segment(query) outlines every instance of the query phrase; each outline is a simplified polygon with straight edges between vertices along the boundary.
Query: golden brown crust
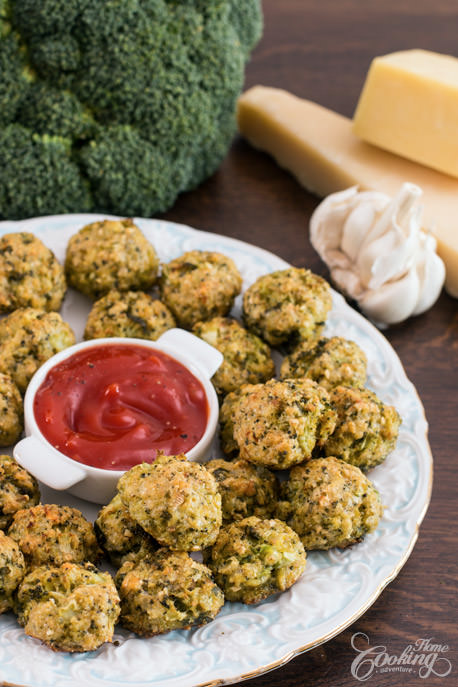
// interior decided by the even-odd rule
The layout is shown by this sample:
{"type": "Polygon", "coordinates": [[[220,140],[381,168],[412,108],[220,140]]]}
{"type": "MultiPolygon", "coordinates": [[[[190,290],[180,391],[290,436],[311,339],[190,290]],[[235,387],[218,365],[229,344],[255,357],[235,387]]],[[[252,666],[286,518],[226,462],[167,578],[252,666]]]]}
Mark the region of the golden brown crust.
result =
{"type": "Polygon", "coordinates": [[[26,568],[23,556],[16,542],[0,530],[0,614],[13,608],[14,601],[13,599],[15,591],[25,576],[26,568]]]}
{"type": "Polygon", "coordinates": [[[231,457],[239,454],[239,447],[234,437],[234,424],[236,407],[241,398],[249,392],[253,385],[247,384],[232,392],[226,395],[220,407],[219,421],[220,444],[222,452],[231,457]]]}
{"type": "Polygon", "coordinates": [[[162,274],[160,280],[161,299],[169,307],[180,326],[190,329],[198,322],[211,319],[216,316],[224,316],[229,312],[242,286],[242,278],[234,262],[222,253],[194,250],[185,253],[181,256],[162,266],[162,274]]]}
{"type": "Polygon", "coordinates": [[[212,579],[210,570],[204,565],[194,560],[185,552],[171,551],[163,548],[145,557],[127,562],[121,567],[116,576],[116,582],[121,600],[121,623],[128,629],[144,637],[149,637],[178,629],[186,629],[208,623],[218,614],[224,602],[224,596],[212,579]]]}
{"type": "Polygon", "coordinates": [[[261,277],[245,291],[243,299],[243,315],[246,326],[272,346],[295,343],[299,341],[316,339],[320,336],[332,304],[331,291],[329,285],[324,279],[307,269],[291,267],[287,269],[273,272],[261,277]]]}
{"type": "Polygon", "coordinates": [[[40,502],[40,493],[37,480],[26,470],[19,465],[14,458],[8,455],[0,455],[0,529],[6,530],[10,525],[14,515],[17,511],[35,506],[40,502]]]}
{"type": "Polygon", "coordinates": [[[366,388],[354,388],[340,385],[331,391],[331,401],[337,413],[337,423],[334,431],[327,441],[325,447],[325,455],[333,455],[363,469],[369,469],[383,462],[391,451],[395,448],[401,419],[395,408],[382,402],[375,393],[366,388]]]}
{"type": "Polygon", "coordinates": [[[100,552],[92,525],[84,517],[81,512],[74,508],[52,504],[41,504],[28,509],[21,510],[16,512],[8,533],[18,544],[25,558],[28,569],[47,564],[58,565],[68,562],[80,563],[86,561],[94,561],[99,557],[100,552]]]}
{"type": "Polygon", "coordinates": [[[23,429],[23,404],[22,397],[17,386],[9,375],[0,372],[0,447],[8,446],[16,442],[19,438],[23,429]]]}
{"type": "Polygon", "coordinates": [[[113,289],[124,291],[131,289],[148,289],[156,282],[159,262],[154,248],[130,218],[123,220],[103,220],[86,225],[70,238],[67,248],[65,263],[65,270],[69,284],[89,297],[96,298],[113,289]]]}
{"type": "Polygon", "coordinates": [[[221,352],[224,357],[224,361],[213,376],[212,381],[218,394],[222,396],[235,390],[244,384],[251,383],[262,383],[273,377],[275,373],[275,367],[269,346],[257,336],[240,325],[235,319],[226,317],[217,317],[205,322],[198,322],[193,329],[193,333],[201,338],[221,352]]]}
{"type": "Polygon", "coordinates": [[[111,337],[131,337],[152,340],[156,340],[166,331],[175,326],[175,319],[165,304],[142,291],[131,291],[121,292],[117,290],[112,290],[94,303],[88,317],[84,333],[84,339],[111,337]]]}
{"type": "Polygon", "coordinates": [[[230,461],[219,459],[214,459],[205,464],[206,468],[210,471],[217,481],[222,500],[223,523],[240,520],[253,515],[263,518],[272,517],[276,507],[278,492],[278,482],[276,476],[269,470],[263,466],[251,464],[243,460],[236,460],[230,461]]]}
{"type": "Polygon", "coordinates": [[[359,346],[354,342],[341,337],[333,337],[329,338],[322,338],[317,342],[304,341],[299,343],[290,354],[285,357],[281,366],[281,379],[306,377],[312,379],[325,389],[330,390],[338,385],[363,386],[366,380],[366,369],[367,361],[366,356],[359,346]]]}
{"type": "Polygon", "coordinates": [[[233,412],[234,422],[234,437],[239,447],[240,457],[251,462],[275,469],[285,469],[310,459],[316,448],[323,446],[335,425],[335,413],[331,406],[328,393],[311,380],[271,380],[263,384],[253,385],[236,404],[233,412]]]}
{"type": "Polygon", "coordinates": [[[33,234],[25,232],[3,234],[0,238],[0,313],[11,312],[19,308],[31,307],[48,311],[59,310],[66,291],[66,282],[64,270],[50,249],[45,246],[40,239],[33,234]]]}
{"type": "Polygon", "coordinates": [[[277,517],[283,519],[298,533],[306,550],[319,549],[328,549],[334,547],[344,548],[359,541],[368,533],[376,529],[383,510],[377,490],[359,468],[333,457],[315,459],[292,469],[288,479],[282,486],[282,495],[277,510],[277,517]]]}
{"type": "Polygon", "coordinates": [[[187,460],[185,455],[177,456],[158,456],[153,464],[140,464],[125,473],[119,480],[118,488],[122,501],[129,509],[131,517],[147,532],[162,545],[181,551],[196,551],[210,545],[215,541],[222,521],[221,500],[216,481],[209,471],[202,465],[187,460]]]}
{"type": "Polygon", "coordinates": [[[24,393],[31,378],[38,368],[54,354],[75,343],[75,336],[70,326],[55,312],[47,312],[31,308],[17,309],[0,321],[0,371],[12,378],[21,392],[24,393]]]}
{"type": "Polygon", "coordinates": [[[60,566],[43,566],[36,568],[25,577],[18,591],[17,600],[18,619],[24,626],[26,634],[41,640],[50,648],[55,651],[82,652],[95,650],[105,642],[111,642],[115,624],[120,612],[119,598],[114,582],[109,573],[100,571],[91,564],[64,563],[60,566]]]}
{"type": "Polygon", "coordinates": [[[295,532],[283,522],[277,519],[261,519],[253,516],[222,527],[217,540],[211,550],[205,552],[204,560],[213,572],[216,581],[229,601],[241,601],[248,604],[258,603],[272,594],[286,590],[296,582],[305,570],[306,556],[303,545],[295,532]]]}
{"type": "Polygon", "coordinates": [[[131,516],[128,507],[124,505],[119,494],[116,494],[109,504],[103,507],[99,513],[94,523],[94,528],[99,544],[114,565],[119,567],[126,556],[135,555],[145,544],[154,546],[152,539],[131,516]]]}

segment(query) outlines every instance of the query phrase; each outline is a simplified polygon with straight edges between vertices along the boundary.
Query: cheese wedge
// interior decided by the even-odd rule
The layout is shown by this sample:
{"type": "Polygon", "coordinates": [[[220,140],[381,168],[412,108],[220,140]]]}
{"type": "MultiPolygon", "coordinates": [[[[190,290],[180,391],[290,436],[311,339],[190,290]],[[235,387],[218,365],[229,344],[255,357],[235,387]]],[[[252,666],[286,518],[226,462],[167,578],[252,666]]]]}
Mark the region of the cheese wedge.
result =
{"type": "Polygon", "coordinates": [[[301,99],[280,89],[257,86],[242,94],[238,103],[238,124],[240,132],[253,146],[272,155],[279,165],[291,172],[306,189],[322,197],[357,184],[363,190],[377,190],[394,196],[406,180],[423,188],[424,218],[425,229],[430,229],[438,241],[438,252],[447,267],[446,289],[453,297],[458,297],[458,180],[402,158],[359,140],[352,132],[352,121],[313,102],[301,99]]]}
{"type": "Polygon", "coordinates": [[[367,142],[450,175],[458,177],[458,58],[423,50],[406,50],[375,58],[372,62],[355,112],[353,132],[367,142]]]}

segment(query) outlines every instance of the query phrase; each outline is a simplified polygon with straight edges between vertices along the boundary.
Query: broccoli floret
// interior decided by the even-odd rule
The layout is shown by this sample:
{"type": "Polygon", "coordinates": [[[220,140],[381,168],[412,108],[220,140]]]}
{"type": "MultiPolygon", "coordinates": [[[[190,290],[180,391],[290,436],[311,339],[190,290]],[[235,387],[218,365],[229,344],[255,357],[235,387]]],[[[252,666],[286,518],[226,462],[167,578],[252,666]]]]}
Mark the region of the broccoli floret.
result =
{"type": "Polygon", "coordinates": [[[13,22],[26,38],[66,33],[70,31],[79,13],[86,5],[90,4],[91,0],[2,0],[9,5],[13,22]]]}
{"type": "Polygon", "coordinates": [[[17,116],[17,121],[31,131],[41,134],[47,134],[74,140],[87,139],[96,132],[96,125],[91,115],[72,92],[55,89],[41,82],[32,84],[27,94],[24,98],[17,116]]]}
{"type": "Polygon", "coordinates": [[[0,36],[2,37],[6,35],[10,32],[10,11],[9,0],[0,0],[0,36]]]}
{"type": "MultiPolygon", "coordinates": [[[[92,210],[128,215],[150,215],[170,208],[179,192],[193,188],[218,168],[235,132],[235,104],[243,84],[245,64],[262,31],[261,0],[0,0],[0,36],[3,22],[9,46],[2,37],[0,53],[0,102],[3,106],[0,121],[21,125],[27,133],[12,174],[0,166],[0,218],[58,212],[92,210]],[[20,182],[22,201],[13,203],[11,182],[20,182]],[[31,160],[38,165],[42,182],[37,185],[31,160]],[[26,175],[21,173],[21,165],[26,163],[26,175]]],[[[5,128],[0,139],[0,160],[10,157],[17,138],[10,139],[5,128]]]]}
{"type": "Polygon", "coordinates": [[[45,215],[55,213],[85,212],[91,208],[91,200],[86,181],[80,174],[78,166],[71,158],[71,142],[63,138],[36,134],[18,124],[11,124],[0,130],[0,206],[2,215],[11,219],[20,219],[26,211],[28,215],[45,215]]]}
{"type": "Polygon", "coordinates": [[[230,21],[236,32],[243,48],[247,59],[260,38],[262,27],[260,20],[259,9],[256,3],[248,2],[240,2],[237,0],[230,1],[230,21]]]}
{"type": "Polygon", "coordinates": [[[8,23],[4,21],[3,26],[0,22],[0,126],[13,121],[17,112],[22,99],[26,96],[29,88],[30,79],[27,74],[26,69],[26,65],[23,53],[17,38],[11,31],[8,23]],[[5,33],[2,36],[2,29],[5,33]]]}
{"type": "Polygon", "coordinates": [[[161,154],[157,147],[145,140],[134,127],[118,125],[106,128],[101,135],[81,150],[81,161],[86,174],[91,181],[95,206],[100,209],[117,208],[117,213],[126,216],[150,216],[154,212],[164,210],[172,204],[176,195],[175,189],[181,187],[189,174],[189,162],[177,156],[170,158],[161,154]]]}

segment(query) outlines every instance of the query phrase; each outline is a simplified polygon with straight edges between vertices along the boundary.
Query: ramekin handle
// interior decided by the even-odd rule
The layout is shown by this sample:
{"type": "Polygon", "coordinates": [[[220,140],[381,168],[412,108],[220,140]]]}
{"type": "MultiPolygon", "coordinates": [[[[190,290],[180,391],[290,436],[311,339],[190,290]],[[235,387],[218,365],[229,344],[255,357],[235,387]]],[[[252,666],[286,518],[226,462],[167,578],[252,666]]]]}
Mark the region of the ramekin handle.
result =
{"type": "Polygon", "coordinates": [[[172,328],[160,336],[157,342],[165,345],[169,348],[175,351],[179,355],[186,356],[201,372],[206,378],[210,379],[223,362],[224,358],[222,354],[215,348],[195,335],[185,330],[178,328],[172,328]]]}
{"type": "Polygon", "coordinates": [[[43,444],[43,443],[33,436],[29,436],[18,442],[14,447],[13,454],[18,463],[39,480],[51,488],[58,490],[64,490],[72,486],[81,481],[86,477],[86,473],[83,468],[66,461],[43,444]]]}

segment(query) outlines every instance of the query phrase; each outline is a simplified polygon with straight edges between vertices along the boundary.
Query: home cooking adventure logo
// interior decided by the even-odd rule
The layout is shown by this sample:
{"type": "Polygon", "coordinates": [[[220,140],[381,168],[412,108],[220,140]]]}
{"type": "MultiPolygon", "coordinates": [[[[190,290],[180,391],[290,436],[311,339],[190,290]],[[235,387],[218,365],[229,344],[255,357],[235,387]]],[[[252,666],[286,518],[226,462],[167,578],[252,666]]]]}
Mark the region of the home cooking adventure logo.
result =
{"type": "Polygon", "coordinates": [[[351,646],[357,653],[351,665],[351,672],[354,678],[360,681],[368,680],[375,673],[417,673],[419,677],[425,679],[431,676],[445,677],[451,673],[452,665],[446,654],[449,650],[448,645],[438,643],[432,638],[419,638],[412,644],[407,645],[400,654],[391,653],[386,646],[382,645],[371,646],[369,638],[365,633],[358,632],[352,635],[351,646]]]}

